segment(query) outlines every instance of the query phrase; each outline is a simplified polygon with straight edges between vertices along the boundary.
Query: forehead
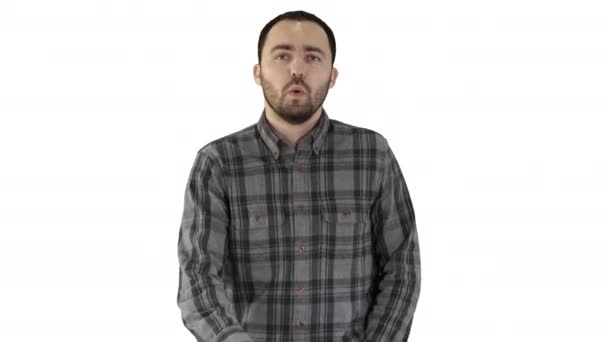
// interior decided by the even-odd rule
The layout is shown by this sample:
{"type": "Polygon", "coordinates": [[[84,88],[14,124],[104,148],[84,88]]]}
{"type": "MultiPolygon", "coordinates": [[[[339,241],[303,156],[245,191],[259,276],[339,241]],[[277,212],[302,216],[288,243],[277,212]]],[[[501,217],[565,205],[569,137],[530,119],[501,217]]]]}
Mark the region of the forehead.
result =
{"type": "Polygon", "coordinates": [[[268,33],[264,47],[264,51],[267,52],[274,46],[280,44],[293,44],[297,50],[304,45],[309,45],[318,47],[324,51],[329,55],[330,53],[329,41],[325,32],[321,27],[321,26],[313,22],[307,21],[282,20],[274,25],[268,33]]]}

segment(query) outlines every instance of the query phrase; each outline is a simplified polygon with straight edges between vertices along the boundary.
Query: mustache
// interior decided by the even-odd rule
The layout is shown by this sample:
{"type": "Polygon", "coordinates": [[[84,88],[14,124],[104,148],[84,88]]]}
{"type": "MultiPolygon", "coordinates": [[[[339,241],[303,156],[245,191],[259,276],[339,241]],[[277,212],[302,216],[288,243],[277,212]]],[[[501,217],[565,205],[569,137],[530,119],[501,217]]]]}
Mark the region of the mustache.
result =
{"type": "Polygon", "coordinates": [[[296,85],[303,87],[308,93],[310,93],[310,89],[306,83],[300,78],[301,79],[295,79],[293,80],[284,87],[284,89],[285,91],[289,89],[291,86],[296,85]]]}

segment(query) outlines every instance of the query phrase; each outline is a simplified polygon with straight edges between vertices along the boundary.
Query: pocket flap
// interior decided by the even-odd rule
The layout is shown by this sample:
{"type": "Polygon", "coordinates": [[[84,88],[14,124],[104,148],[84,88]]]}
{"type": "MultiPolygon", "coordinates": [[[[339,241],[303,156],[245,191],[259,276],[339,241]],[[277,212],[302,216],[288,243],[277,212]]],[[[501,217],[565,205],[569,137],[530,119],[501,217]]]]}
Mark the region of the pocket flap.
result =
{"type": "Polygon", "coordinates": [[[280,225],[282,222],[282,216],[280,212],[276,212],[272,214],[269,211],[265,206],[254,206],[248,208],[249,224],[250,227],[266,227],[280,225]]]}
{"type": "Polygon", "coordinates": [[[340,223],[349,223],[366,222],[368,219],[367,215],[364,213],[356,211],[353,207],[340,206],[342,207],[331,208],[327,207],[322,207],[322,213],[324,220],[329,222],[340,223]]]}

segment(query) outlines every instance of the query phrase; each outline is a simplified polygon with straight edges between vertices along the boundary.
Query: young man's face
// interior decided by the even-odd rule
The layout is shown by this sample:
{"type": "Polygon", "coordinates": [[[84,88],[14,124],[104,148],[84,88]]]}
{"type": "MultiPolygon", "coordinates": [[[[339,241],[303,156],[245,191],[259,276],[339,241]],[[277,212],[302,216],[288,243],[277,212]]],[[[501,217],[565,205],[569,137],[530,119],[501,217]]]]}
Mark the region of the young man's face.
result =
{"type": "Polygon", "coordinates": [[[265,99],[268,104],[275,113],[284,120],[292,124],[300,124],[306,121],[316,113],[322,105],[329,89],[334,86],[338,71],[332,67],[332,57],[327,36],[322,28],[315,22],[284,20],[275,24],[268,34],[261,55],[261,65],[254,65],[254,77],[257,83],[262,86],[265,99]]]}

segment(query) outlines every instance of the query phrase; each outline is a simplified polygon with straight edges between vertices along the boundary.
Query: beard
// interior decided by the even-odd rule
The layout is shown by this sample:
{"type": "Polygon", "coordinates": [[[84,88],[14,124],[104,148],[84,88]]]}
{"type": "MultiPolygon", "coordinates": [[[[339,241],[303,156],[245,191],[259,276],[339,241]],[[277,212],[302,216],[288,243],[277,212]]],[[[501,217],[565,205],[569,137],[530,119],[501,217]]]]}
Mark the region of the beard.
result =
{"type": "Polygon", "coordinates": [[[287,122],[293,125],[299,125],[309,120],[322,105],[328,93],[330,80],[325,84],[313,93],[308,85],[303,82],[293,81],[288,84],[280,91],[275,88],[261,76],[261,80],[264,96],[267,102],[277,115],[287,122]],[[292,99],[288,99],[288,89],[294,85],[298,85],[302,87],[306,90],[306,94],[292,99]]]}

